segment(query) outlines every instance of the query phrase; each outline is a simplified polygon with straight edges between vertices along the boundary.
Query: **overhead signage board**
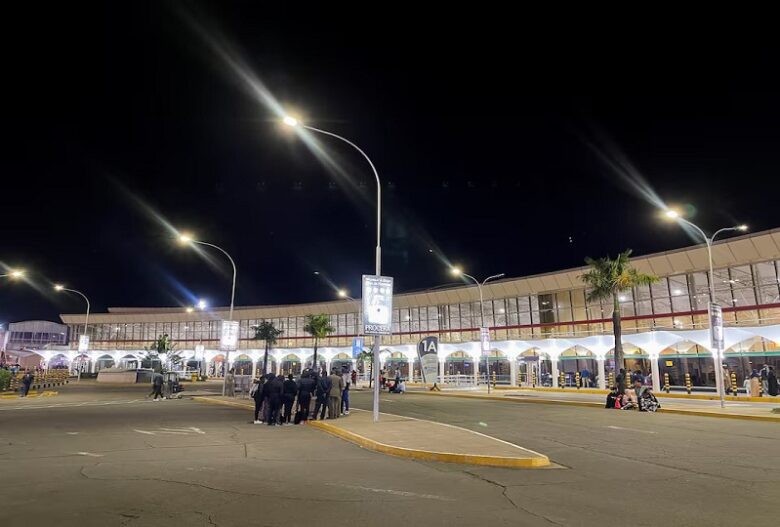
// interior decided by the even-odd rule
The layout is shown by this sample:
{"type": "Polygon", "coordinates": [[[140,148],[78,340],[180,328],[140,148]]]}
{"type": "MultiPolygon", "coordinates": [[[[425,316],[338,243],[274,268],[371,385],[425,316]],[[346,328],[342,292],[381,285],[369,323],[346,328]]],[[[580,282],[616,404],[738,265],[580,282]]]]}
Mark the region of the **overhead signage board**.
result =
{"type": "Polygon", "coordinates": [[[89,336],[87,335],[80,335],[79,338],[78,352],[84,352],[88,351],[89,347],[89,336]]]}
{"type": "Polygon", "coordinates": [[[237,349],[239,333],[239,321],[222,321],[221,328],[220,345],[220,349],[224,351],[233,351],[237,349]]]}
{"type": "Polygon", "coordinates": [[[718,304],[714,303],[710,303],[710,334],[712,347],[713,351],[719,350],[723,350],[724,346],[724,339],[723,322],[722,307],[718,304]]]}

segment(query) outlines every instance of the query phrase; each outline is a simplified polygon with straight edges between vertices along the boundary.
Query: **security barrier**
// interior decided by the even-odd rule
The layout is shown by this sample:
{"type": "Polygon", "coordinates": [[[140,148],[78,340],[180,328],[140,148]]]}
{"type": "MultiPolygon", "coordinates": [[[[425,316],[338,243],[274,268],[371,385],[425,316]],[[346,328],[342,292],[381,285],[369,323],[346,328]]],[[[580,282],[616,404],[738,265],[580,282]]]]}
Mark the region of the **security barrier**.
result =
{"type": "Polygon", "coordinates": [[[730,381],[732,394],[733,396],[737,396],[738,394],[736,373],[732,372],[730,375],[730,381]]]}
{"type": "Polygon", "coordinates": [[[565,378],[565,374],[562,370],[559,374],[559,387],[561,388],[565,388],[565,383],[566,385],[565,378]]]}
{"type": "Polygon", "coordinates": [[[692,389],[691,378],[689,373],[685,373],[685,386],[688,394],[692,394],[692,389]]]}
{"type": "Polygon", "coordinates": [[[663,388],[666,393],[670,393],[671,388],[670,383],[670,377],[668,373],[664,373],[664,386],[663,388]]]}

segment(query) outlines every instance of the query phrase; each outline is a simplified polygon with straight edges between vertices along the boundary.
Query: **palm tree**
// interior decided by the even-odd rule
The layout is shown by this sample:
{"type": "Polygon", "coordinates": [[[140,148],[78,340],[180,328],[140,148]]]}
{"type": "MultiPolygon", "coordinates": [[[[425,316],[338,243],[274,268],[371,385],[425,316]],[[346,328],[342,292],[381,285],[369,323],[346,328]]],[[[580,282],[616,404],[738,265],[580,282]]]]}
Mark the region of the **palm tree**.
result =
{"type": "Polygon", "coordinates": [[[284,331],[276,328],[273,322],[262,320],[259,325],[253,326],[255,332],[254,339],[257,340],[263,340],[265,343],[265,347],[263,363],[263,375],[267,374],[267,369],[268,355],[271,348],[277,341],[277,339],[284,331]]]}
{"type": "Polygon", "coordinates": [[[148,361],[153,368],[154,361],[160,361],[160,355],[166,355],[166,364],[160,364],[160,370],[164,372],[173,369],[181,363],[183,359],[179,351],[175,351],[176,345],[167,333],[158,337],[152,344],[145,349],[146,353],[141,357],[142,363],[148,361]]]}
{"type": "MultiPolygon", "coordinates": [[[[629,258],[632,251],[628,249],[618,255],[616,259],[606,257],[595,260],[589,257],[585,258],[585,262],[590,266],[590,270],[580,276],[581,280],[590,287],[587,297],[587,301],[606,299],[611,299],[613,304],[613,311],[612,315],[615,344],[614,351],[615,369],[619,370],[624,364],[624,356],[622,344],[622,335],[619,293],[641,285],[649,285],[660,280],[657,276],[641,273],[630,266],[629,258]]],[[[625,385],[619,388],[624,390],[625,385]]]]}
{"type": "Polygon", "coordinates": [[[317,354],[319,339],[326,337],[335,330],[330,324],[330,320],[327,314],[320,314],[316,315],[307,315],[305,320],[304,331],[314,337],[314,343],[313,360],[312,365],[317,373],[319,373],[319,366],[317,354]]]}

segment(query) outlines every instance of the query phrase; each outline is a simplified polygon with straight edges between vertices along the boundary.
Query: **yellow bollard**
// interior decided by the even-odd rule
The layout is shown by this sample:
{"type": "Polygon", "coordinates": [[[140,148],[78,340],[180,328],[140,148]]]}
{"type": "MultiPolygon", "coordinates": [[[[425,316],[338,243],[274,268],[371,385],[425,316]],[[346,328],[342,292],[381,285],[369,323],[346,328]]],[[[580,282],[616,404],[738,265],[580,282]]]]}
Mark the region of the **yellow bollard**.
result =
{"type": "Polygon", "coordinates": [[[685,384],[688,395],[692,393],[692,387],[690,375],[689,373],[685,373],[685,384]]]}
{"type": "Polygon", "coordinates": [[[615,376],[614,371],[610,371],[609,373],[608,380],[608,386],[610,390],[615,388],[615,376]]]}
{"type": "Polygon", "coordinates": [[[664,385],[663,389],[668,393],[670,393],[670,378],[668,373],[664,373],[664,385]]]}
{"type": "Polygon", "coordinates": [[[579,371],[575,372],[575,385],[577,389],[580,389],[581,385],[581,375],[579,371]]]}
{"type": "Polygon", "coordinates": [[[492,380],[493,386],[495,389],[496,385],[496,373],[495,370],[492,374],[492,380]]]}
{"type": "Polygon", "coordinates": [[[536,369],[532,369],[532,375],[531,373],[532,383],[532,387],[535,387],[537,383],[537,378],[536,369]]]}
{"type": "Polygon", "coordinates": [[[559,387],[561,388],[565,388],[565,374],[562,370],[559,374],[559,387]]]}
{"type": "Polygon", "coordinates": [[[733,396],[738,396],[737,381],[736,375],[733,371],[730,376],[731,387],[733,396]]]}

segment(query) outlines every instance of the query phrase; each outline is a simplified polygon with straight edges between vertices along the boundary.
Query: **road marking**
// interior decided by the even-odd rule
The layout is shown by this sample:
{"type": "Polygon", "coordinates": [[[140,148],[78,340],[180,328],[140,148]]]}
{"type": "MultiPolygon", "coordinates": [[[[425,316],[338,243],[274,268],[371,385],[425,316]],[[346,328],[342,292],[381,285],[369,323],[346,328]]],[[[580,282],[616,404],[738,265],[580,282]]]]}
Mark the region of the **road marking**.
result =
{"type": "Polygon", "coordinates": [[[78,455],[92,457],[104,457],[104,455],[87,452],[77,452],[76,454],[78,455]]]}
{"type": "Polygon", "coordinates": [[[393,403],[396,401],[389,399],[381,399],[381,401],[393,403]]]}
{"type": "Polygon", "coordinates": [[[606,427],[608,428],[618,430],[630,431],[634,432],[650,434],[655,434],[658,432],[652,431],[642,430],[630,428],[626,428],[612,425],[610,425],[606,427]]]}
{"type": "Polygon", "coordinates": [[[207,433],[196,427],[178,428],[168,428],[162,427],[154,431],[134,429],[133,430],[138,433],[149,435],[167,434],[170,435],[191,435],[196,434],[203,435],[207,433]]]}
{"type": "Polygon", "coordinates": [[[77,435],[80,433],[78,432],[66,432],[67,435],[77,435]]]}
{"type": "Polygon", "coordinates": [[[0,405],[0,411],[22,410],[29,409],[42,409],[65,408],[92,406],[99,406],[123,404],[130,404],[147,401],[141,399],[136,399],[132,400],[106,401],[91,401],[64,403],[58,403],[46,405],[32,405],[8,406],[0,405]]]}
{"type": "Polygon", "coordinates": [[[455,499],[431,494],[420,494],[406,491],[402,491],[390,489],[383,489],[352,485],[332,483],[325,483],[329,486],[336,486],[351,489],[377,493],[384,493],[398,496],[431,499],[443,501],[456,501],[455,499]]]}
{"type": "Polygon", "coordinates": [[[143,434],[151,435],[155,435],[155,433],[154,432],[146,431],[142,430],[134,429],[135,432],[143,434]]]}

